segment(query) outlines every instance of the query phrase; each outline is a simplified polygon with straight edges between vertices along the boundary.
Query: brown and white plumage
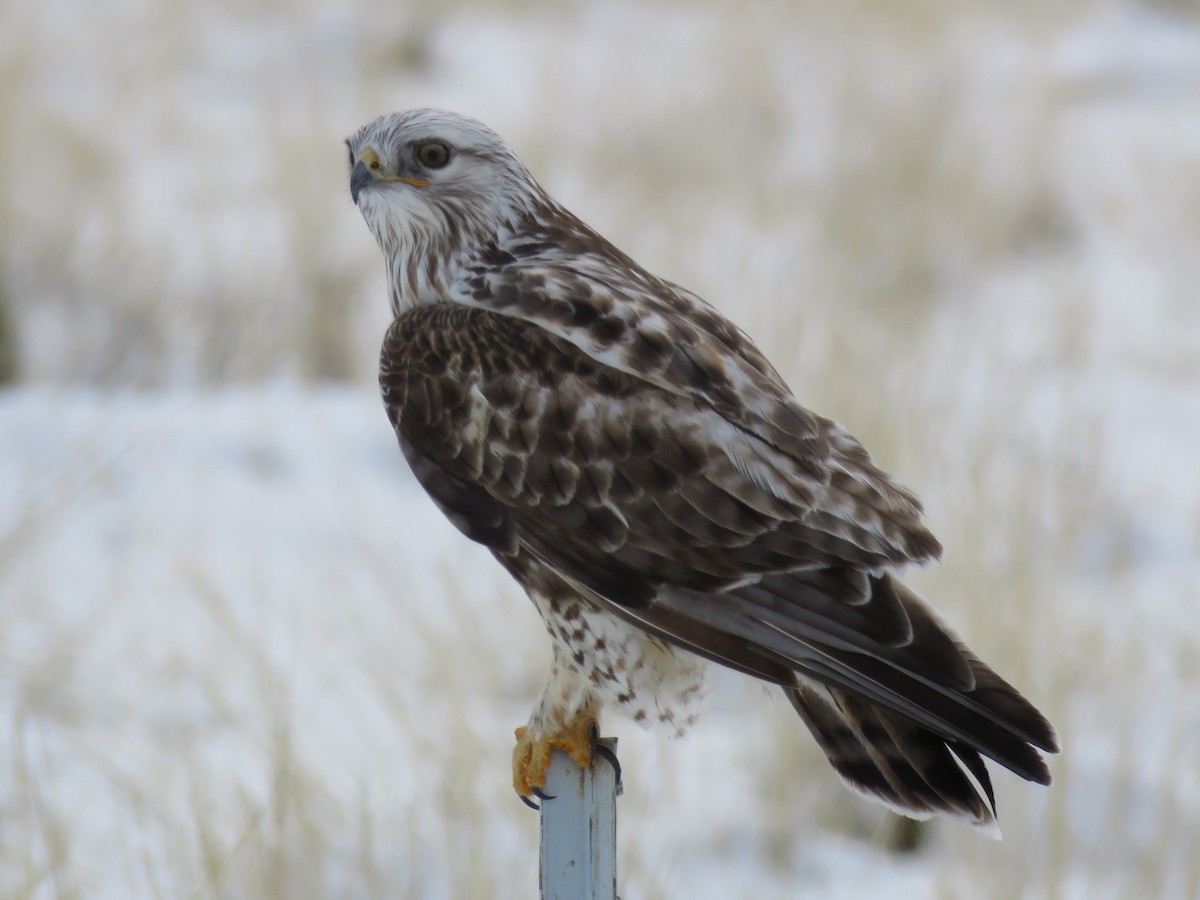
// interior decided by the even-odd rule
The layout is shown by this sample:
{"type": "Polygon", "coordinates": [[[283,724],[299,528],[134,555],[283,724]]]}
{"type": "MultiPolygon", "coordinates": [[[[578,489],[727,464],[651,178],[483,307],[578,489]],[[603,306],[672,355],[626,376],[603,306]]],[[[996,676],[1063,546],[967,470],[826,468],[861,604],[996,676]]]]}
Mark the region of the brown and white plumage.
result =
{"type": "Polygon", "coordinates": [[[920,502],[873,464],[864,447],[840,426],[804,409],[749,338],[698,297],[644,270],[546,195],[501,138],[476,121],[446,112],[420,110],[378,118],[349,139],[352,194],[384,253],[394,320],[384,341],[380,376],[385,406],[413,472],[440,508],[465,535],[486,545],[532,597],[555,643],[552,677],[519,741],[516,785],[525,794],[538,785],[540,745],[611,708],[680,733],[695,717],[705,658],[781,686],[839,773],[851,786],[913,816],[948,812],[985,827],[994,824],[994,800],[981,753],[1033,782],[1050,783],[1039,749],[1057,751],[1055,731],[1037,710],[979,660],[895,573],[939,557],[941,547],[922,523],[920,502]]]}

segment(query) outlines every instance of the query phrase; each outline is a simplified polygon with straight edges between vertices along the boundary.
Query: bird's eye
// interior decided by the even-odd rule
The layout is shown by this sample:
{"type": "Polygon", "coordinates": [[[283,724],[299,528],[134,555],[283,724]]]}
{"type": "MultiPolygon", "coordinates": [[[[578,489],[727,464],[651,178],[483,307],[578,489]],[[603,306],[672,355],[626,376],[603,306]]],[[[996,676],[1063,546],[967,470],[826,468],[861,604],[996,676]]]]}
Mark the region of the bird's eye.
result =
{"type": "Polygon", "coordinates": [[[430,142],[416,146],[415,157],[418,163],[429,169],[439,169],[447,165],[451,155],[450,148],[442,142],[430,142]]]}

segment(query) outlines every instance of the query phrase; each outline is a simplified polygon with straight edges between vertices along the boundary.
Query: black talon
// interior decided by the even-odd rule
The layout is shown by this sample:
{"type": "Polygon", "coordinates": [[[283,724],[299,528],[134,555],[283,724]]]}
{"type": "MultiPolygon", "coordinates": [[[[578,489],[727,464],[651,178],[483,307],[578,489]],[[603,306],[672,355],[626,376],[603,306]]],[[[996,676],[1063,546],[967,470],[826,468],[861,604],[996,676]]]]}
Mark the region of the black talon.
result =
{"type": "Polygon", "coordinates": [[[589,727],[593,757],[597,756],[607,761],[613,768],[615,775],[616,792],[621,793],[622,783],[622,770],[621,765],[615,753],[606,745],[600,742],[597,723],[592,723],[589,727]]]}
{"type": "Polygon", "coordinates": [[[615,753],[607,746],[598,742],[593,749],[595,755],[607,761],[613,768],[615,775],[615,781],[618,788],[621,786],[621,779],[622,771],[620,763],[615,753]]]}
{"type": "MultiPolygon", "coordinates": [[[[555,795],[548,795],[539,787],[536,786],[531,789],[534,796],[543,801],[551,800],[555,799],[555,795]]],[[[520,799],[530,809],[541,812],[541,807],[535,803],[527,796],[521,794],[520,799]]]]}

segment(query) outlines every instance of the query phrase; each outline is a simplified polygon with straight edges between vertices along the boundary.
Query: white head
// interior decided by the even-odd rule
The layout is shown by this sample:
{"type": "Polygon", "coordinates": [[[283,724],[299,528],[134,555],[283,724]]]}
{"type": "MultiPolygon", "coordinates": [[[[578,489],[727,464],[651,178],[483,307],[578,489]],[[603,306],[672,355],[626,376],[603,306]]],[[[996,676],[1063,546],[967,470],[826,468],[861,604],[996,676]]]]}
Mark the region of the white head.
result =
{"type": "Polygon", "coordinates": [[[383,116],[367,124],[348,139],[351,195],[388,260],[394,306],[404,306],[425,299],[415,295],[438,290],[436,271],[420,275],[420,260],[452,261],[457,253],[505,238],[531,219],[542,218],[555,207],[504,140],[483,124],[465,116],[439,110],[421,109],[383,116]]]}

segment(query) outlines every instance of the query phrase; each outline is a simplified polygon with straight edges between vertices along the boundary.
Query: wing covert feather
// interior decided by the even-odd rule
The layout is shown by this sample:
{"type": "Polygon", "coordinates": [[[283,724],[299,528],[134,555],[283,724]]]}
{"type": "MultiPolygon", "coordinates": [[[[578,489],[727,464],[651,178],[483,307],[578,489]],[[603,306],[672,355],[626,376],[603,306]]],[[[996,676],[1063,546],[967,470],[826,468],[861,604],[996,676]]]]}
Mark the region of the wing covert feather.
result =
{"type": "Polygon", "coordinates": [[[759,575],[802,567],[849,565],[875,570],[925,557],[936,543],[910,509],[894,509],[870,483],[871,472],[847,456],[801,463],[739,427],[697,398],[682,397],[603,365],[535,325],[480,310],[448,305],[416,308],[396,319],[385,341],[380,377],[386,406],[400,439],[454,480],[480,491],[497,504],[522,540],[555,547],[567,559],[588,560],[588,567],[622,567],[653,583],[671,583],[698,590],[718,591],[759,575]],[[865,487],[845,473],[856,464],[865,487]]]}

